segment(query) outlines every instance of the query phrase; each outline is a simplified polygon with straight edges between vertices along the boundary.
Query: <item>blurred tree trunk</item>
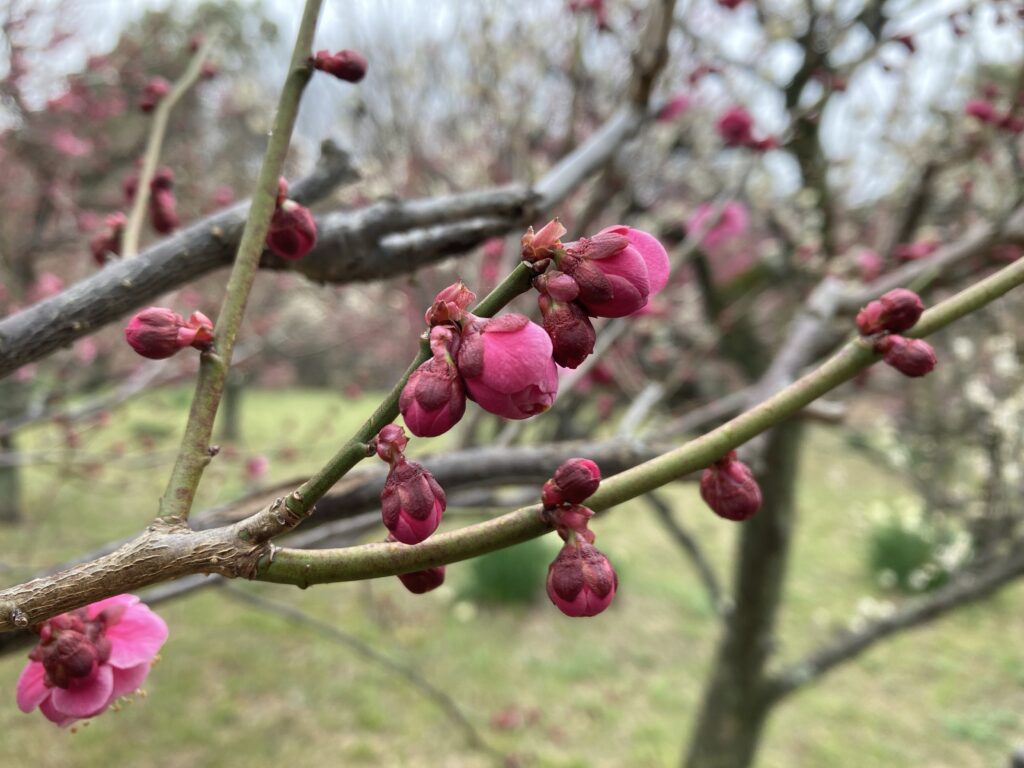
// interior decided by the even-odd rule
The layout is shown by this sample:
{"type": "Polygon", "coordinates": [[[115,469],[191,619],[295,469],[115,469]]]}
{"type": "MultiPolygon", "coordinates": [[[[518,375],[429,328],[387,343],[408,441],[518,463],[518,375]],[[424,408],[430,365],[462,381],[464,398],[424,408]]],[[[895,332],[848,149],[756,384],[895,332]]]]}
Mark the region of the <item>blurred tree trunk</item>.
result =
{"type": "Polygon", "coordinates": [[[726,621],[698,717],[683,764],[687,768],[745,768],[752,764],[771,704],[766,695],[765,666],[773,647],[775,624],[783,588],[794,519],[794,494],[802,429],[800,420],[792,420],[777,427],[767,434],[763,466],[759,479],[763,494],[763,506],[757,515],[741,525],[739,553],[736,560],[732,598],[734,606],[726,621]]]}
{"type": "MultiPolygon", "coordinates": [[[[0,466],[0,523],[15,523],[20,521],[22,516],[21,503],[21,469],[17,466],[0,466]]],[[[0,435],[0,452],[7,454],[13,454],[16,450],[13,435],[0,435]]]]}

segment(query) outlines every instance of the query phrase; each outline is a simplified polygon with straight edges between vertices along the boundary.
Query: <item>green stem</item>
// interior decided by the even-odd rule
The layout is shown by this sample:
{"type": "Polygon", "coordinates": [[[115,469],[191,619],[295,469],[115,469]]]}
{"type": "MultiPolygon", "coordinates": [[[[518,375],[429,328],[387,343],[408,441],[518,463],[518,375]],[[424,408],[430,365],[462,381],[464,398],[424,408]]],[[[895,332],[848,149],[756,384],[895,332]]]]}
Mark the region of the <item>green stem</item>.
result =
{"type": "MultiPolygon", "coordinates": [[[[327,464],[287,497],[286,504],[289,511],[298,519],[308,515],[313,506],[328,490],[360,461],[368,456],[368,444],[384,426],[391,423],[398,416],[400,395],[409,377],[418,367],[431,356],[428,341],[424,337],[416,357],[399,380],[381,402],[373,413],[327,464]]],[[[531,269],[522,262],[471,311],[479,317],[491,317],[515,298],[530,289],[531,269]]]]}
{"type": "MultiPolygon", "coordinates": [[[[540,504],[523,508],[486,522],[435,536],[416,546],[397,544],[370,544],[340,549],[302,550],[282,548],[260,562],[256,579],[300,585],[365,579],[404,573],[463,560],[513,545],[548,532],[550,528],[542,518],[540,504]]],[[[821,366],[729,422],[699,438],[640,465],[605,479],[586,505],[598,512],[656,489],[700,469],[759,434],[795,415],[808,404],[857,375],[878,359],[867,340],[855,338],[821,366]]],[[[913,329],[912,336],[930,335],[1024,283],[1024,258],[928,310],[913,329]]]]}
{"type": "Polygon", "coordinates": [[[213,425],[248,298],[257,272],[271,218],[275,209],[278,183],[288,149],[302,94],[312,72],[307,62],[311,49],[322,0],[307,0],[293,50],[287,78],[281,93],[251,206],[228,283],[224,300],[216,322],[214,349],[202,354],[199,376],[183,440],[165,492],[160,502],[159,518],[187,519],[202,474],[211,457],[209,448],[213,425]]]}
{"type": "Polygon", "coordinates": [[[143,222],[150,195],[150,184],[154,176],[159,159],[171,112],[184,95],[198,80],[201,75],[203,65],[216,40],[216,35],[212,34],[203,43],[190,61],[188,66],[166,97],[160,101],[155,110],[138,180],[133,204],[122,235],[121,252],[123,258],[131,258],[137,255],[143,222]]]}

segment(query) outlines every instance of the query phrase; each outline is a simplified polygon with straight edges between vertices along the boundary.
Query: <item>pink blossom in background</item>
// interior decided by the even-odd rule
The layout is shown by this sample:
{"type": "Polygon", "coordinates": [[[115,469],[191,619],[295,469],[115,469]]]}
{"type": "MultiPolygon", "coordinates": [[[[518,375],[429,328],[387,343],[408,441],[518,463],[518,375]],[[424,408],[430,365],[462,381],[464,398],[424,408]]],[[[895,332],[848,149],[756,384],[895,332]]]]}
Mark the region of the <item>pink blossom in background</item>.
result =
{"type": "Polygon", "coordinates": [[[687,232],[693,234],[704,231],[700,241],[704,250],[711,251],[746,233],[749,223],[747,207],[737,201],[729,201],[720,206],[720,210],[716,222],[715,217],[716,204],[706,203],[699,205],[687,222],[687,232]]]}
{"type": "Polygon", "coordinates": [[[671,122],[685,113],[691,104],[689,98],[686,94],[680,93],[673,96],[660,108],[655,117],[656,121],[664,123],[671,122]]]}
{"type": "Polygon", "coordinates": [[[997,122],[997,117],[996,110],[992,102],[986,99],[972,98],[966,102],[964,111],[966,115],[973,117],[982,122],[993,124],[997,122]]]}
{"type": "Polygon", "coordinates": [[[89,365],[94,362],[98,354],[98,348],[96,343],[92,338],[86,337],[76,342],[73,348],[76,359],[82,365],[89,365]]]}
{"type": "Polygon", "coordinates": [[[270,464],[269,459],[264,455],[260,454],[250,457],[247,461],[245,466],[246,478],[251,482],[256,482],[265,476],[269,469],[270,464]]]}
{"type": "Polygon", "coordinates": [[[94,146],[91,141],[80,138],[67,128],[58,128],[52,133],[50,143],[54,150],[62,154],[72,158],[84,157],[92,153],[94,146]]]}
{"type": "Polygon", "coordinates": [[[922,259],[928,257],[939,248],[939,241],[932,239],[914,241],[913,243],[903,243],[896,246],[893,253],[898,260],[911,261],[922,259]]]}
{"type": "Polygon", "coordinates": [[[134,595],[122,594],[48,620],[38,627],[40,642],[29,655],[30,661],[23,671],[16,685],[16,700],[20,709],[27,714],[38,707],[45,717],[62,727],[102,713],[118,698],[132,693],[142,685],[158,652],[167,638],[168,631],[165,622],[134,595]]]}
{"type": "Polygon", "coordinates": [[[58,276],[51,272],[44,272],[38,276],[29,293],[30,301],[37,302],[54,295],[60,292],[64,287],[64,281],[58,276]]]}
{"type": "Polygon", "coordinates": [[[861,280],[865,282],[872,282],[880,276],[883,270],[884,265],[884,261],[880,255],[875,250],[867,248],[861,248],[856,254],[855,259],[856,265],[860,273],[861,280]]]}

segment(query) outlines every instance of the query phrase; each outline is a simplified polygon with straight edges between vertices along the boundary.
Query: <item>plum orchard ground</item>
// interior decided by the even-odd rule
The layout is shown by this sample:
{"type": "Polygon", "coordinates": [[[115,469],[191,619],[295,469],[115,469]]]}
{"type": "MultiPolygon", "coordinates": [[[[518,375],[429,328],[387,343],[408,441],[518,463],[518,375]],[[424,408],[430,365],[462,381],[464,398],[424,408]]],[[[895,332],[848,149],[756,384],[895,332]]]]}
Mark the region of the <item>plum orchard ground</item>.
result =
{"type": "MultiPolygon", "coordinates": [[[[459,599],[468,574],[466,565],[451,566],[449,586],[421,599],[408,594],[395,579],[314,587],[306,592],[273,585],[245,585],[329,621],[416,667],[459,701],[486,737],[500,749],[536,755],[543,766],[675,765],[708,669],[715,627],[696,578],[643,504],[630,503],[594,525],[620,573],[623,586],[612,610],[590,622],[565,620],[542,597],[532,609],[492,610],[459,599]],[[538,721],[508,730],[493,730],[490,719],[510,707],[538,721]]],[[[53,767],[295,765],[485,766],[486,758],[470,750],[433,704],[382,668],[367,665],[346,649],[281,618],[207,592],[162,607],[172,633],[147,687],[150,696],[73,734],[57,734],[41,717],[21,715],[13,703],[13,685],[24,662],[20,655],[0,658],[0,674],[9,701],[0,710],[0,766],[53,767]]],[[[1024,586],[1018,585],[929,627],[892,640],[780,706],[770,724],[758,767],[929,765],[965,768],[1000,765],[1024,731],[1024,655],[1012,638],[1024,637],[1024,586]]],[[[27,471],[29,522],[3,533],[4,580],[10,582],[38,568],[136,530],[154,511],[190,394],[184,390],[155,394],[134,404],[106,430],[82,433],[85,452],[99,452],[122,440],[133,453],[138,433],[154,435],[165,463],[129,473],[113,468],[95,481],[54,466],[27,471]]],[[[799,497],[800,524],[781,620],[782,653],[792,659],[853,614],[858,598],[874,591],[863,566],[868,502],[900,490],[899,478],[883,475],[843,447],[836,432],[815,427],[807,444],[799,497]],[[829,465],[807,472],[807,461],[825,455],[829,465]]],[[[361,421],[378,397],[347,403],[329,392],[247,393],[244,408],[245,445],[234,463],[215,461],[203,483],[197,509],[238,494],[246,456],[269,451],[283,432],[307,437],[303,454],[290,462],[272,458],[271,480],[311,470],[361,421]]],[[[669,491],[723,574],[734,528],[710,515],[691,486],[669,491]]],[[[57,430],[42,429],[25,436],[26,450],[60,443],[57,430]]]]}

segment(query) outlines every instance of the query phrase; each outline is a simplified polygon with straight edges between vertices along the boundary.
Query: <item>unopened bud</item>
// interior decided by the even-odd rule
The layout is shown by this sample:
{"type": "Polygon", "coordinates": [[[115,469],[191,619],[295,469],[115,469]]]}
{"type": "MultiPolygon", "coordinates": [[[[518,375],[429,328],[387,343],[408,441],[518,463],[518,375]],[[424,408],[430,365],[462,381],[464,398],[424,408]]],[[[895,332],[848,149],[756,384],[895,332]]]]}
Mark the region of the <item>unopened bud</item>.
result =
{"type": "Polygon", "coordinates": [[[345,49],[332,54],[327,50],[318,51],[311,61],[313,67],[344,81],[355,83],[361,81],[366,73],[368,64],[363,56],[353,50],[345,49]]]}
{"type": "Polygon", "coordinates": [[[157,105],[171,90],[171,84],[163,77],[156,76],[147,81],[138,103],[140,110],[146,113],[153,111],[157,105]]]}
{"type": "Polygon", "coordinates": [[[606,609],[614,597],[617,587],[617,576],[607,557],[586,540],[566,543],[549,567],[546,585],[548,595],[555,606],[565,614],[572,617],[588,617],[597,615],[606,609]]]}
{"type": "Polygon", "coordinates": [[[397,459],[401,458],[408,441],[403,428],[394,424],[388,424],[380,430],[373,442],[377,455],[383,460],[393,464],[397,459]]]}
{"type": "Polygon", "coordinates": [[[542,316],[542,326],[552,341],[552,357],[557,364],[567,368],[576,369],[593,351],[596,340],[596,334],[591,321],[581,306],[574,301],[564,302],[555,301],[551,296],[541,295],[538,300],[542,316]]]}
{"type": "Polygon", "coordinates": [[[908,377],[921,377],[926,375],[934,369],[937,363],[937,359],[933,348],[925,341],[918,339],[910,339],[897,335],[887,335],[878,340],[875,344],[875,351],[883,354],[884,362],[908,377]]]}
{"type": "Polygon", "coordinates": [[[437,529],[446,507],[446,497],[443,490],[428,470],[420,464],[400,457],[392,465],[381,494],[382,518],[385,526],[398,541],[410,545],[419,543],[427,538],[437,529]]]}
{"type": "Polygon", "coordinates": [[[595,462],[584,458],[571,458],[559,466],[551,479],[545,485],[541,496],[544,506],[550,508],[565,504],[580,504],[592,495],[598,489],[601,478],[600,470],[595,462]]]}
{"type": "Polygon", "coordinates": [[[900,333],[914,327],[924,310],[923,302],[915,292],[900,287],[888,292],[877,300],[870,302],[857,315],[856,322],[860,333],[866,336],[885,331],[892,333],[900,333]]]}
{"type": "Polygon", "coordinates": [[[316,222],[309,209],[291,200],[285,200],[275,211],[271,220],[266,239],[266,246],[278,256],[290,260],[297,260],[308,254],[316,244],[317,232],[316,222]]]}
{"type": "Polygon", "coordinates": [[[726,456],[717,461],[703,472],[700,482],[700,492],[703,499],[718,516],[735,521],[743,521],[757,513],[762,503],[761,491],[749,468],[742,462],[737,459],[734,451],[730,451],[726,456]]]}

